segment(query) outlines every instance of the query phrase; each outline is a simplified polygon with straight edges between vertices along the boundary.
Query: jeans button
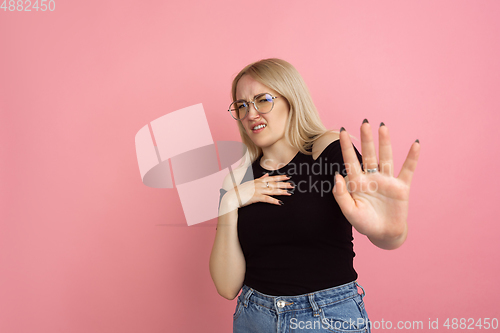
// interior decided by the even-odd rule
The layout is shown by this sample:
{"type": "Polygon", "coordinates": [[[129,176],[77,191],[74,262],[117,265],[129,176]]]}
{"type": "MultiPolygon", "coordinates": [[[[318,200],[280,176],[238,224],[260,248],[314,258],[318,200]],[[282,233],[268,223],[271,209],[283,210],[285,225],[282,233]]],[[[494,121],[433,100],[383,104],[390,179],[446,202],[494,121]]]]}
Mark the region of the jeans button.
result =
{"type": "Polygon", "coordinates": [[[281,300],[280,299],[277,303],[277,305],[279,308],[283,308],[285,305],[285,301],[281,300]]]}

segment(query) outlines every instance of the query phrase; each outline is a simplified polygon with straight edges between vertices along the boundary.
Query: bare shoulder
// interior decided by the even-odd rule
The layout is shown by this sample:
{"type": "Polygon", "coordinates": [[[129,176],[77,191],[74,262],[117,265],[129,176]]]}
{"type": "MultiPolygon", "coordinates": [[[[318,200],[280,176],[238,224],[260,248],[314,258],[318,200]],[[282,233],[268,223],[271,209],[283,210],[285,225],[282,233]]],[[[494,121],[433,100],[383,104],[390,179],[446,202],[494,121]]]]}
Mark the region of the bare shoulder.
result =
{"type": "Polygon", "coordinates": [[[337,131],[328,131],[321,136],[317,139],[315,141],[313,144],[312,149],[312,153],[313,159],[317,159],[317,158],[329,144],[339,139],[339,132],[337,131]]]}
{"type": "Polygon", "coordinates": [[[240,184],[241,184],[247,170],[247,167],[238,167],[240,168],[233,169],[232,172],[232,177],[230,172],[225,176],[222,187],[224,190],[228,191],[232,189],[236,186],[240,184]]]}

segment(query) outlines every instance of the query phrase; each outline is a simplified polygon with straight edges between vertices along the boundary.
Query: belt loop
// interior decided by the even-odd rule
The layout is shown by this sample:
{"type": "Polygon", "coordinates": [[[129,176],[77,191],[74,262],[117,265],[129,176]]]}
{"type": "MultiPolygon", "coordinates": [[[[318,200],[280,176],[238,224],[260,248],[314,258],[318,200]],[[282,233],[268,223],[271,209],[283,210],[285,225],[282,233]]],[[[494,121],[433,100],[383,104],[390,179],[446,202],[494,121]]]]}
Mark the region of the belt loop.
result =
{"type": "Polygon", "coordinates": [[[321,311],[317,304],[314,300],[314,293],[309,293],[311,294],[308,294],[309,301],[313,309],[313,316],[319,316],[319,314],[321,311]]]}
{"type": "Polygon", "coordinates": [[[253,289],[249,287],[249,288],[244,297],[243,304],[245,307],[245,309],[248,305],[249,299],[253,292],[253,289]]]}
{"type": "Polygon", "coordinates": [[[363,287],[356,281],[355,280],[355,284],[361,288],[363,292],[363,294],[361,296],[362,300],[363,299],[365,295],[365,291],[363,287]]]}

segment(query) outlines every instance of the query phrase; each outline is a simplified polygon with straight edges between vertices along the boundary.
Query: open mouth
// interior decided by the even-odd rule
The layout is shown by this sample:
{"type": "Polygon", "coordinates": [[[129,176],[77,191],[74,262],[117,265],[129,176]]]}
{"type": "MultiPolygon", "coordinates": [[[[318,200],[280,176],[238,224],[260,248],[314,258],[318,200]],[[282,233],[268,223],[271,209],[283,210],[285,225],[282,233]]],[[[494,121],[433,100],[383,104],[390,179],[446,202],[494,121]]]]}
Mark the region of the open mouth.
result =
{"type": "Polygon", "coordinates": [[[256,126],[252,129],[253,133],[258,133],[260,132],[268,126],[265,124],[261,124],[257,126],[256,126]]]}

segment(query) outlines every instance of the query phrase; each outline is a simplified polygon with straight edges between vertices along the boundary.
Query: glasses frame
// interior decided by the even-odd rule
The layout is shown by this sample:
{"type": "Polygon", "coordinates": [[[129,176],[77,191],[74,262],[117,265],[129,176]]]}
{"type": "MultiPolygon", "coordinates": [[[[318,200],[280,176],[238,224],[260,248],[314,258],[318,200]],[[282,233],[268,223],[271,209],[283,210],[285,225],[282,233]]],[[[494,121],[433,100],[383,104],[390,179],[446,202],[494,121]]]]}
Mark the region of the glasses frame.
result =
{"type": "Polygon", "coordinates": [[[233,119],[241,121],[242,120],[246,118],[249,112],[249,106],[251,102],[254,106],[254,107],[259,114],[266,114],[272,111],[274,107],[274,99],[275,99],[281,96],[273,96],[272,94],[268,93],[262,93],[255,96],[252,101],[238,100],[231,103],[229,107],[228,111],[233,119]],[[271,96],[272,101],[272,105],[270,110],[267,112],[260,112],[258,108],[255,103],[256,99],[261,96],[266,94],[271,96]],[[237,102],[244,102],[246,106],[246,111],[245,116],[239,119],[234,117],[231,112],[231,106],[237,102]]]}

